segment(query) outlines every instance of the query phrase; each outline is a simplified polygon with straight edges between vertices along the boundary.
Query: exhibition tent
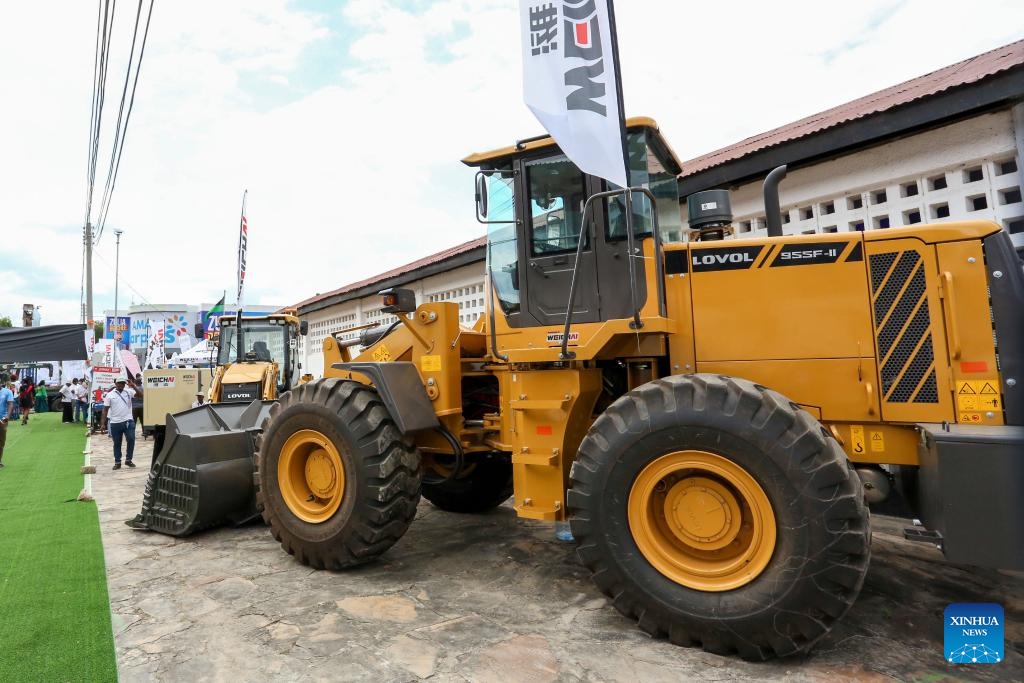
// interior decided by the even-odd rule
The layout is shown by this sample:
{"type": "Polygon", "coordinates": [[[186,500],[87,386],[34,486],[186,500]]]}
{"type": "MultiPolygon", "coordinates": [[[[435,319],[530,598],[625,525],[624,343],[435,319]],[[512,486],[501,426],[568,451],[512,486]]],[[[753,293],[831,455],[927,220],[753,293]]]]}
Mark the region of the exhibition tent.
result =
{"type": "Polygon", "coordinates": [[[0,363],[59,361],[68,360],[85,360],[88,356],[85,331],[88,326],[84,324],[54,325],[36,327],[0,329],[0,363]]]}

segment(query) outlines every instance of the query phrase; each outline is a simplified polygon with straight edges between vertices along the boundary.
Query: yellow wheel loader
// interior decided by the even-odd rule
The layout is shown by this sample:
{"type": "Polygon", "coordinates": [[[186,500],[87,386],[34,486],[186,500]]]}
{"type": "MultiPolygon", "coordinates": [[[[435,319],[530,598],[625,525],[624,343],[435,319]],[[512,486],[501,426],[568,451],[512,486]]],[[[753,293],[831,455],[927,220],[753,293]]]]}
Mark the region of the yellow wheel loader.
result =
{"type": "Polygon", "coordinates": [[[731,221],[725,191],[688,198],[689,223],[698,239],[682,242],[677,190],[678,161],[649,118],[628,121],[630,195],[578,170],[546,136],[464,159],[477,170],[477,219],[487,224],[487,314],[471,329],[461,326],[456,303],[416,303],[410,290],[383,291],[383,312],[398,316],[395,326],[364,332],[359,355],[329,336],[323,344],[326,377],[282,394],[255,433],[255,505],[285,550],[313,568],[341,569],[369,561],[387,551],[409,529],[421,495],[443,510],[474,513],[502,504],[511,492],[519,517],[570,523],[580,559],[617,609],[654,637],[756,660],[808,651],[846,612],[857,598],[870,562],[870,505],[904,504],[953,562],[1024,569],[1024,271],[1007,235],[993,222],[969,222],[822,235],[781,235],[776,172],[765,182],[769,237],[721,240],[731,221]]]}
{"type": "Polygon", "coordinates": [[[254,438],[274,401],[283,393],[304,381],[296,355],[298,337],[307,333],[308,323],[299,320],[294,309],[286,309],[280,313],[245,317],[240,309],[235,316],[222,316],[216,342],[216,364],[205,405],[164,416],[154,441],[154,458],[144,495],[142,511],[127,523],[134,528],[150,529],[177,536],[185,535],[206,527],[227,523],[241,524],[257,517],[252,482],[254,438]]]}

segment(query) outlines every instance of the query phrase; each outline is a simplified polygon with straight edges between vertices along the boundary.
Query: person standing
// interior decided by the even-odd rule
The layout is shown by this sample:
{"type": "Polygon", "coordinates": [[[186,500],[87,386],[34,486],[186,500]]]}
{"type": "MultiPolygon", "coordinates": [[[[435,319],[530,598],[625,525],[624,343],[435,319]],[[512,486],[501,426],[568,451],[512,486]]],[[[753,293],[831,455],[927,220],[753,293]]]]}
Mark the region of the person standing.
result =
{"type": "Polygon", "coordinates": [[[141,427],[145,441],[146,437],[144,418],[144,383],[142,373],[135,374],[135,381],[132,386],[135,391],[135,395],[133,399],[133,417],[141,427]]]}
{"type": "Polygon", "coordinates": [[[8,423],[11,411],[15,404],[13,392],[4,384],[0,382],[0,468],[4,467],[2,461],[6,440],[8,423]]]}
{"type": "Polygon", "coordinates": [[[103,414],[101,426],[105,427],[113,441],[114,449],[114,464],[112,469],[117,470],[122,468],[122,440],[127,439],[127,449],[125,455],[125,465],[130,468],[136,467],[132,460],[134,451],[135,439],[135,422],[132,415],[132,400],[135,394],[133,386],[126,387],[126,383],[134,386],[134,382],[123,377],[118,377],[115,381],[115,388],[106,394],[103,403],[103,414]]]}
{"type": "Polygon", "coordinates": [[[21,412],[21,424],[24,425],[28,422],[30,412],[33,406],[35,388],[31,380],[25,379],[23,382],[18,399],[21,412]]]}
{"type": "Polygon", "coordinates": [[[74,422],[78,423],[86,421],[88,413],[88,390],[85,383],[85,378],[74,380],[73,386],[75,393],[74,422]]]}
{"type": "MultiPolygon", "coordinates": [[[[62,423],[73,423],[73,403],[75,399],[75,391],[72,386],[72,382],[67,382],[60,388],[62,412],[63,412],[62,423]]],[[[77,378],[73,380],[77,384],[77,378]]]]}
{"type": "Polygon", "coordinates": [[[8,419],[16,419],[20,418],[20,403],[18,399],[19,395],[19,386],[17,381],[13,380],[8,383],[8,388],[14,396],[15,398],[13,405],[8,415],[8,419]]]}
{"type": "Polygon", "coordinates": [[[37,414],[41,413],[48,412],[48,394],[45,381],[41,380],[35,391],[35,400],[36,404],[35,409],[37,414]]]}

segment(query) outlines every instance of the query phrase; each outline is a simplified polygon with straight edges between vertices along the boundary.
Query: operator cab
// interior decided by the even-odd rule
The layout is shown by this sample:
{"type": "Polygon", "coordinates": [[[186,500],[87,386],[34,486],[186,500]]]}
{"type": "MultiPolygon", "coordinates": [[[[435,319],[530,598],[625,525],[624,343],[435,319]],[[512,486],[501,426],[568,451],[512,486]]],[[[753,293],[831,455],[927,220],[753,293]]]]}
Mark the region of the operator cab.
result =
{"type": "MultiPolygon", "coordinates": [[[[477,180],[477,218],[488,225],[488,267],[495,298],[509,328],[523,328],[563,324],[566,320],[571,280],[577,279],[571,323],[588,323],[628,318],[652,296],[651,260],[644,258],[643,243],[653,237],[653,211],[650,199],[639,191],[633,194],[633,260],[631,277],[629,246],[626,231],[625,200],[621,194],[593,202],[584,217],[585,201],[595,194],[620,188],[598,177],[584,174],[563,154],[549,135],[495,151],[468,156],[463,162],[480,169],[477,180]]],[[[681,166],[652,119],[637,118],[627,121],[627,143],[631,186],[647,188],[655,197],[662,242],[682,240],[677,179],[681,166]]]]}
{"type": "Polygon", "coordinates": [[[296,371],[298,335],[302,334],[302,325],[291,315],[271,315],[255,318],[221,317],[217,365],[226,366],[232,363],[261,363],[272,362],[277,364],[277,386],[279,394],[289,389],[297,375],[296,371]]]}

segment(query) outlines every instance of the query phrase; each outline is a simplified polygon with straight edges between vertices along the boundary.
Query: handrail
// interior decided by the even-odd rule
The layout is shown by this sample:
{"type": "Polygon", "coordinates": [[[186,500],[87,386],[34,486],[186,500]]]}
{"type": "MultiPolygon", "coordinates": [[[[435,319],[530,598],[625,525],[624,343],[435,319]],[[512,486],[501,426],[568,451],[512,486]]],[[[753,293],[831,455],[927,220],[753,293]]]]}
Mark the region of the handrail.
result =
{"type": "MultiPolygon", "coordinates": [[[[632,227],[632,192],[638,191],[644,193],[651,201],[654,237],[655,241],[655,262],[659,307],[659,313],[664,316],[666,310],[661,258],[662,247],[657,215],[657,202],[652,192],[643,186],[596,193],[587,198],[583,208],[578,246],[572,274],[560,355],[561,359],[570,359],[575,357],[575,353],[568,351],[569,331],[571,326],[577,278],[583,247],[590,232],[587,228],[587,212],[593,200],[625,194],[627,199],[626,203],[627,239],[627,257],[629,261],[631,300],[633,311],[633,321],[630,326],[636,329],[642,328],[637,300],[634,254],[634,236],[632,227]]],[[[596,247],[596,234],[593,238],[596,247]]]]}
{"type": "Polygon", "coordinates": [[[959,328],[956,318],[957,311],[954,286],[954,275],[949,271],[943,271],[941,276],[944,284],[944,301],[949,332],[951,351],[951,358],[954,360],[960,360],[962,353],[959,328]]]}

